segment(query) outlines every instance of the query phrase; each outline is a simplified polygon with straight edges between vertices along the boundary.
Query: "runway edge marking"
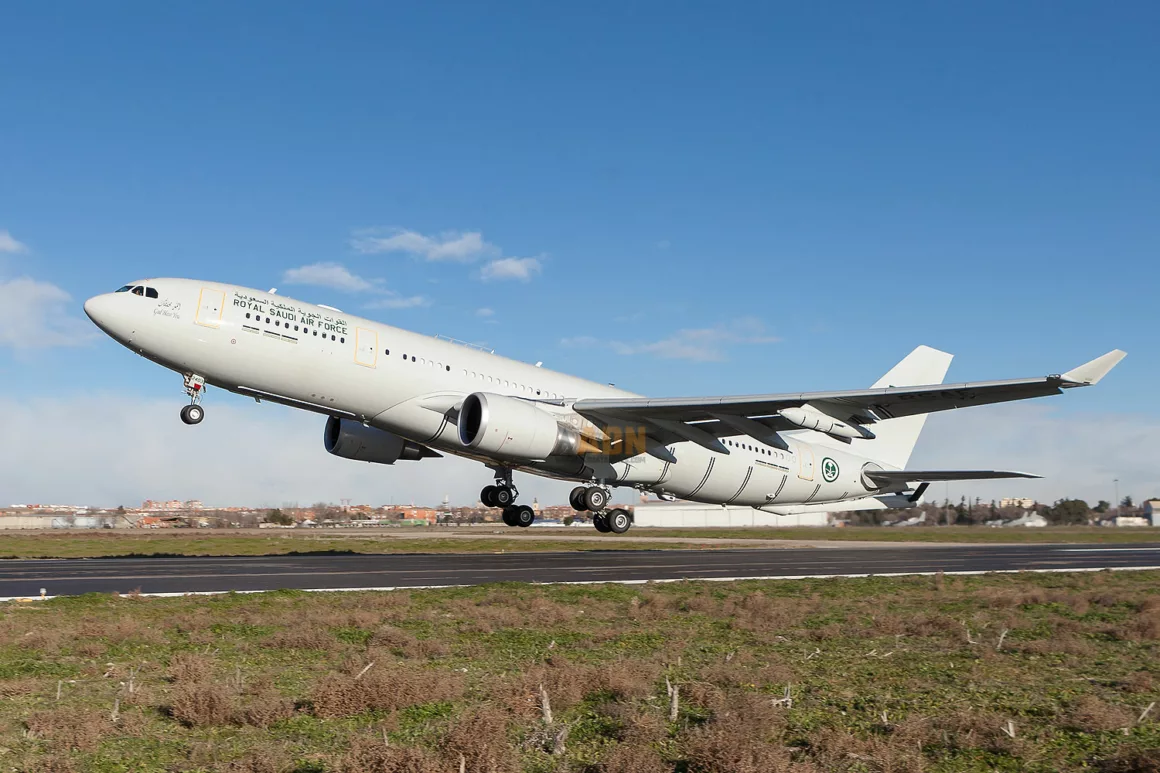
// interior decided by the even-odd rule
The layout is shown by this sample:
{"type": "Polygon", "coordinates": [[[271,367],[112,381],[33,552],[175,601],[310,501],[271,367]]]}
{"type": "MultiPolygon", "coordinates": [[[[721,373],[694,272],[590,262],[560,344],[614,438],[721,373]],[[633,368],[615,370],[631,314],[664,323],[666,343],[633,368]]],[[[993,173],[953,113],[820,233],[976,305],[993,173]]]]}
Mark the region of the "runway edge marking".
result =
{"type": "MultiPolygon", "coordinates": [[[[926,576],[955,576],[1030,573],[1050,573],[1118,571],[1145,571],[1160,570],[1160,565],[1151,566],[1099,567],[990,570],[977,570],[836,574],[798,575],[768,575],[729,577],[690,577],[651,579],[566,581],[550,582],[526,582],[530,585],[593,585],[606,584],[643,585],[651,583],[704,582],[735,582],[761,580],[792,580],[891,577],[926,576]]],[[[118,595],[157,598],[169,598],[174,597],[272,593],[287,590],[310,593],[355,592],[437,589],[472,587],[490,583],[457,583],[459,584],[381,586],[342,588],[297,588],[140,593],[124,593],[118,595]]],[[[76,594],[28,597],[24,596],[0,597],[0,602],[28,602],[70,597],[76,594]]],[[[97,593],[114,593],[93,591],[97,593]]]]}

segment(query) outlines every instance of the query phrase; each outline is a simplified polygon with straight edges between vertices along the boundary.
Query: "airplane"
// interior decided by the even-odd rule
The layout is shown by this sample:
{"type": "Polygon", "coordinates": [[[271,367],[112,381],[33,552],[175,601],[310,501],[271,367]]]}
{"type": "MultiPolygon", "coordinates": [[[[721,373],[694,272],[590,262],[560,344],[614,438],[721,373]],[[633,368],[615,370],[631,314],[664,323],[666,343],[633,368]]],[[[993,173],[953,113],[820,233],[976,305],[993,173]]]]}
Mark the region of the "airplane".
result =
{"type": "Polygon", "coordinates": [[[578,483],[568,498],[574,510],[591,512],[594,528],[603,533],[625,533],[633,523],[628,510],[609,506],[613,487],[631,487],[666,500],[749,506],[774,514],[915,507],[932,481],[1039,477],[1021,472],[985,470],[907,470],[907,465],[928,413],[1051,395],[1099,382],[1126,354],[1117,349],[1065,373],[1024,379],[942,385],[953,355],[923,345],[916,348],[868,389],[732,396],[651,398],[496,355],[490,350],[450,339],[423,335],[269,292],[229,284],[176,278],[143,279],[85,301],[84,311],[101,330],[134,352],[182,375],[189,402],[179,414],[188,426],[203,421],[202,399],[209,385],[252,398],[326,415],[322,444],[327,452],[347,459],[388,465],[451,454],[479,461],[494,472],[494,482],[479,493],[482,504],[499,509],[507,526],[528,527],[537,517],[530,506],[518,504],[514,470],[578,483]]]}

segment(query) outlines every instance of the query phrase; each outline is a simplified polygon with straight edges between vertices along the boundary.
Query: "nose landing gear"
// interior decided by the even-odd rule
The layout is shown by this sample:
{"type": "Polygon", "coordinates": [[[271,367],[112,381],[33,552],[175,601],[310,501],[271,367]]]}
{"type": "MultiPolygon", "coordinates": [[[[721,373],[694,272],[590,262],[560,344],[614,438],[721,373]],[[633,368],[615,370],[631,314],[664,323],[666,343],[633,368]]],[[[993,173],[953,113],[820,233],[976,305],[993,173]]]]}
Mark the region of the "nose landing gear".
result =
{"type": "Polygon", "coordinates": [[[187,374],[184,379],[184,389],[190,400],[190,404],[183,407],[180,412],[180,418],[186,425],[196,425],[204,419],[204,410],[200,405],[201,397],[205,389],[205,383],[204,378],[196,374],[187,374]]]}

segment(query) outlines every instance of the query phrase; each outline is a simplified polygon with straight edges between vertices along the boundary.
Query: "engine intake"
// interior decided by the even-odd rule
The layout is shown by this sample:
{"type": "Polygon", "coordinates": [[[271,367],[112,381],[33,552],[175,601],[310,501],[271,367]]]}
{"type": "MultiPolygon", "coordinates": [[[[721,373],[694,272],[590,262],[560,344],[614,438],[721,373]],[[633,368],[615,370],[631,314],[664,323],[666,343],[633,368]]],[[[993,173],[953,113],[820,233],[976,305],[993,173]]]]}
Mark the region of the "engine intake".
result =
{"type": "Polygon", "coordinates": [[[539,460],[554,455],[576,454],[586,450],[579,431],[560,422],[557,416],[525,400],[497,394],[478,392],[465,397],[459,413],[458,434],[460,442],[467,448],[491,455],[524,460],[539,460]]]}
{"type": "Polygon", "coordinates": [[[437,452],[389,432],[364,425],[355,421],[330,417],[326,423],[324,434],[324,447],[327,452],[342,458],[389,465],[401,460],[410,461],[441,456],[437,452]]]}

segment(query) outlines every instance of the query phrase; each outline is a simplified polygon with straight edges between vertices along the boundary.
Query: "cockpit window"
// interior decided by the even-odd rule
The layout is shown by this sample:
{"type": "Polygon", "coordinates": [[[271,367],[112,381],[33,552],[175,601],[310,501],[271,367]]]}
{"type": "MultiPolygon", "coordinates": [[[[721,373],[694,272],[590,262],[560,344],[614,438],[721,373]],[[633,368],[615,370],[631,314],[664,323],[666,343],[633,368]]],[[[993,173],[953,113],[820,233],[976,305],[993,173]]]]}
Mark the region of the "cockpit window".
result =
{"type": "Polygon", "coordinates": [[[118,293],[127,292],[133,289],[133,285],[126,285],[115,291],[116,292],[118,293]]]}
{"type": "Polygon", "coordinates": [[[135,295],[142,296],[144,295],[144,286],[137,286],[132,288],[131,292],[135,295]]]}
{"type": "Polygon", "coordinates": [[[145,289],[146,297],[155,299],[159,297],[158,292],[155,288],[147,287],[145,289]]]}

